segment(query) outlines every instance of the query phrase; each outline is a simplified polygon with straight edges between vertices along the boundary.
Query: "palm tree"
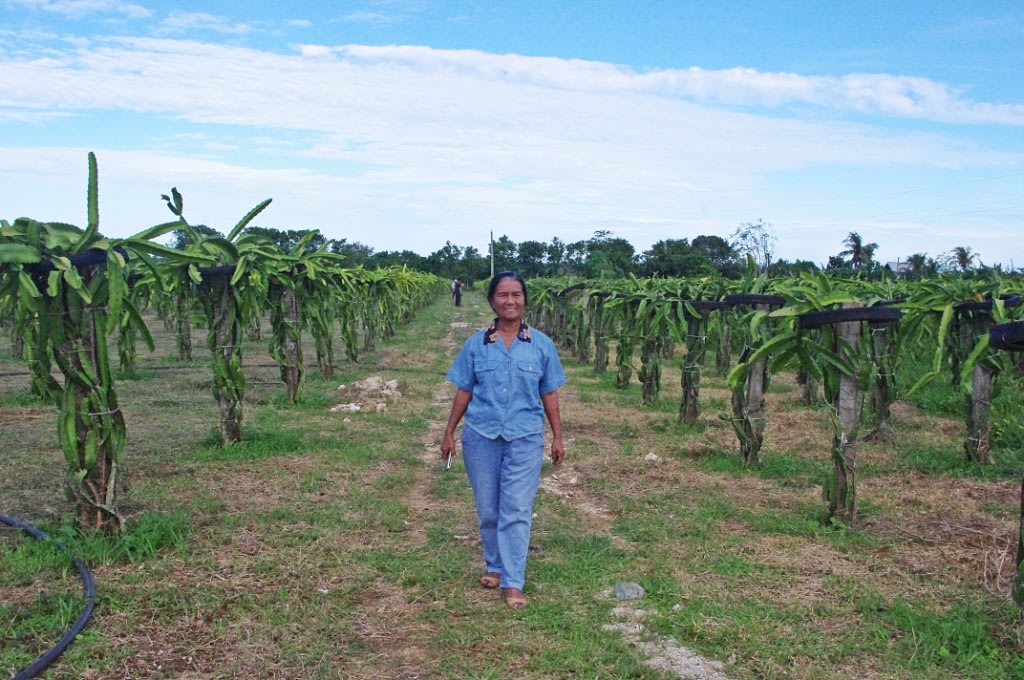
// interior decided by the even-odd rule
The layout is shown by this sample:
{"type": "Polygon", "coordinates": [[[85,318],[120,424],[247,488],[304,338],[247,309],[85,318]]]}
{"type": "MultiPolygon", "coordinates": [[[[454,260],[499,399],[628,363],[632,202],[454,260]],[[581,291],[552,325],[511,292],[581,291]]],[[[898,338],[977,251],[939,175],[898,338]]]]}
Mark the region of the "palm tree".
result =
{"type": "Polygon", "coordinates": [[[909,256],[906,261],[907,268],[906,273],[910,276],[916,278],[920,277],[921,273],[926,265],[927,257],[925,253],[916,253],[909,256]]]}
{"type": "Polygon", "coordinates": [[[947,256],[950,266],[955,265],[961,272],[965,273],[969,271],[974,263],[979,260],[979,255],[973,251],[970,247],[964,246],[958,246],[949,251],[947,256]]]}
{"type": "Polygon", "coordinates": [[[916,253],[907,257],[906,262],[906,268],[904,272],[904,278],[919,279],[936,275],[938,267],[936,262],[933,258],[929,258],[926,253],[916,253]]]}
{"type": "Polygon", "coordinates": [[[878,247],[878,243],[873,243],[865,244],[858,232],[850,232],[847,237],[842,243],[847,249],[839,253],[840,257],[850,257],[849,263],[854,270],[858,271],[864,268],[869,268],[874,258],[874,254],[878,247]]]}

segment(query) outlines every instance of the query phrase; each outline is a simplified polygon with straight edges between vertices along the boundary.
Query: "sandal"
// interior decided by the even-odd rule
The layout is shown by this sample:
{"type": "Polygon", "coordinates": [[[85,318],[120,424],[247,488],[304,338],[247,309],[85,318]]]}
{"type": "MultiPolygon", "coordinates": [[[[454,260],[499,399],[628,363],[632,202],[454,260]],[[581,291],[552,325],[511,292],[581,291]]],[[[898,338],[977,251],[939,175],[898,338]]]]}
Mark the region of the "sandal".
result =
{"type": "Polygon", "coordinates": [[[516,610],[521,610],[526,606],[527,600],[520,589],[516,588],[504,588],[502,590],[503,598],[507,606],[516,610]]]}
{"type": "Polygon", "coordinates": [[[480,585],[485,588],[490,589],[495,589],[499,587],[500,583],[500,574],[492,572],[488,572],[480,578],[480,585]]]}

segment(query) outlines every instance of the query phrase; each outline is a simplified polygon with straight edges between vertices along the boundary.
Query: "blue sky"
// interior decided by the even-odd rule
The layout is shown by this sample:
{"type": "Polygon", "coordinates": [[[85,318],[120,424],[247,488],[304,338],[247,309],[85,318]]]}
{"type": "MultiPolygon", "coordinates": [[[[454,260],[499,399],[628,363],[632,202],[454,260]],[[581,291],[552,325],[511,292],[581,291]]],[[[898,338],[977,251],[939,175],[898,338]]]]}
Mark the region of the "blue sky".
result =
{"type": "Polygon", "coordinates": [[[938,258],[958,245],[971,247],[984,263],[1024,267],[1024,4],[1018,0],[952,1],[610,1],[368,0],[349,2],[158,2],[115,0],[0,0],[0,217],[84,223],[87,152],[99,157],[101,232],[125,237],[171,217],[159,197],[174,185],[184,194],[187,219],[226,231],[261,199],[274,198],[256,224],[283,229],[317,228],[330,238],[362,242],[377,251],[409,249],[427,255],[449,242],[486,251],[489,233],[514,240],[580,242],[602,229],[644,251],[660,240],[713,234],[728,238],[741,224],[765,220],[777,236],[776,257],[825,263],[853,230],[878,245],[877,258],[891,262],[919,252],[938,258]]]}

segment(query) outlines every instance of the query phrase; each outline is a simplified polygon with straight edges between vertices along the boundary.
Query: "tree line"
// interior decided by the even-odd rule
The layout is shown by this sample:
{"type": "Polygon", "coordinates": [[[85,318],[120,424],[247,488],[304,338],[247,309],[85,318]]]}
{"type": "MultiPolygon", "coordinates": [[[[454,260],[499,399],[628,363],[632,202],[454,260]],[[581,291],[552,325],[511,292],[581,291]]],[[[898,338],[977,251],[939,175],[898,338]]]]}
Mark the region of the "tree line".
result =
{"type": "MultiPolygon", "coordinates": [[[[517,243],[504,234],[493,243],[494,270],[516,269],[528,278],[575,277],[586,279],[608,279],[629,277],[698,277],[719,275],[727,279],[737,279],[751,269],[779,278],[823,272],[873,281],[888,279],[918,280],[948,273],[986,277],[993,269],[982,264],[979,254],[967,246],[959,246],[933,257],[925,253],[912,253],[894,263],[882,263],[875,258],[879,244],[865,241],[858,232],[850,232],[841,243],[842,248],[822,266],[809,260],[788,260],[774,257],[776,240],[771,224],[760,220],[742,224],[726,239],[716,235],[699,235],[693,238],[663,239],[639,254],[630,243],[606,230],[597,230],[589,240],[567,243],[555,236],[549,243],[530,240],[517,243]]],[[[376,253],[369,247],[341,239],[337,248],[351,263],[372,266],[404,265],[414,269],[469,282],[488,278],[491,270],[491,256],[471,246],[460,247],[447,241],[443,247],[426,256],[410,251],[384,251],[376,253]]]]}
{"type": "MultiPolygon", "coordinates": [[[[548,242],[529,240],[518,242],[503,234],[492,243],[494,272],[513,268],[527,278],[575,277],[585,279],[613,279],[630,277],[691,277],[720,276],[733,281],[752,269],[779,278],[822,272],[872,281],[887,279],[919,280],[947,273],[986,277],[993,269],[981,263],[980,255],[967,246],[959,246],[935,256],[914,252],[890,264],[876,260],[878,244],[866,241],[858,232],[851,232],[838,244],[842,247],[822,265],[808,260],[788,260],[774,257],[777,240],[772,225],[761,219],[740,224],[727,239],[717,235],[664,239],[638,253],[631,243],[607,230],[597,229],[589,239],[568,243],[555,236],[548,242]]],[[[363,243],[342,238],[330,242],[329,251],[343,255],[347,266],[361,266],[371,269],[398,266],[468,283],[489,279],[492,266],[492,253],[446,241],[442,247],[425,256],[410,250],[378,252],[363,243]]],[[[253,226],[246,230],[273,240],[286,253],[305,236],[308,248],[316,249],[328,241],[322,234],[310,241],[307,236],[311,230],[290,230],[253,226]]]]}

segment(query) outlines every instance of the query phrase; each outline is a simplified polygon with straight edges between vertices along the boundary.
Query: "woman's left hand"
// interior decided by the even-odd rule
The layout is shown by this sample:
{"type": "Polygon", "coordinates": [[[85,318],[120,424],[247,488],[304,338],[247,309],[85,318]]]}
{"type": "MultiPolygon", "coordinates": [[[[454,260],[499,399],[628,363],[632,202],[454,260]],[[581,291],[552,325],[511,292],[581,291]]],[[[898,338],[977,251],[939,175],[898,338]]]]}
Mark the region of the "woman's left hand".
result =
{"type": "Polygon", "coordinates": [[[562,437],[562,427],[557,390],[541,395],[542,404],[547,418],[551,427],[552,433],[552,441],[550,455],[553,464],[557,466],[561,463],[565,455],[565,450],[562,437]]]}
{"type": "Polygon", "coordinates": [[[550,453],[550,457],[553,465],[560,465],[565,455],[565,451],[561,436],[557,436],[552,438],[552,443],[550,453]]]}

